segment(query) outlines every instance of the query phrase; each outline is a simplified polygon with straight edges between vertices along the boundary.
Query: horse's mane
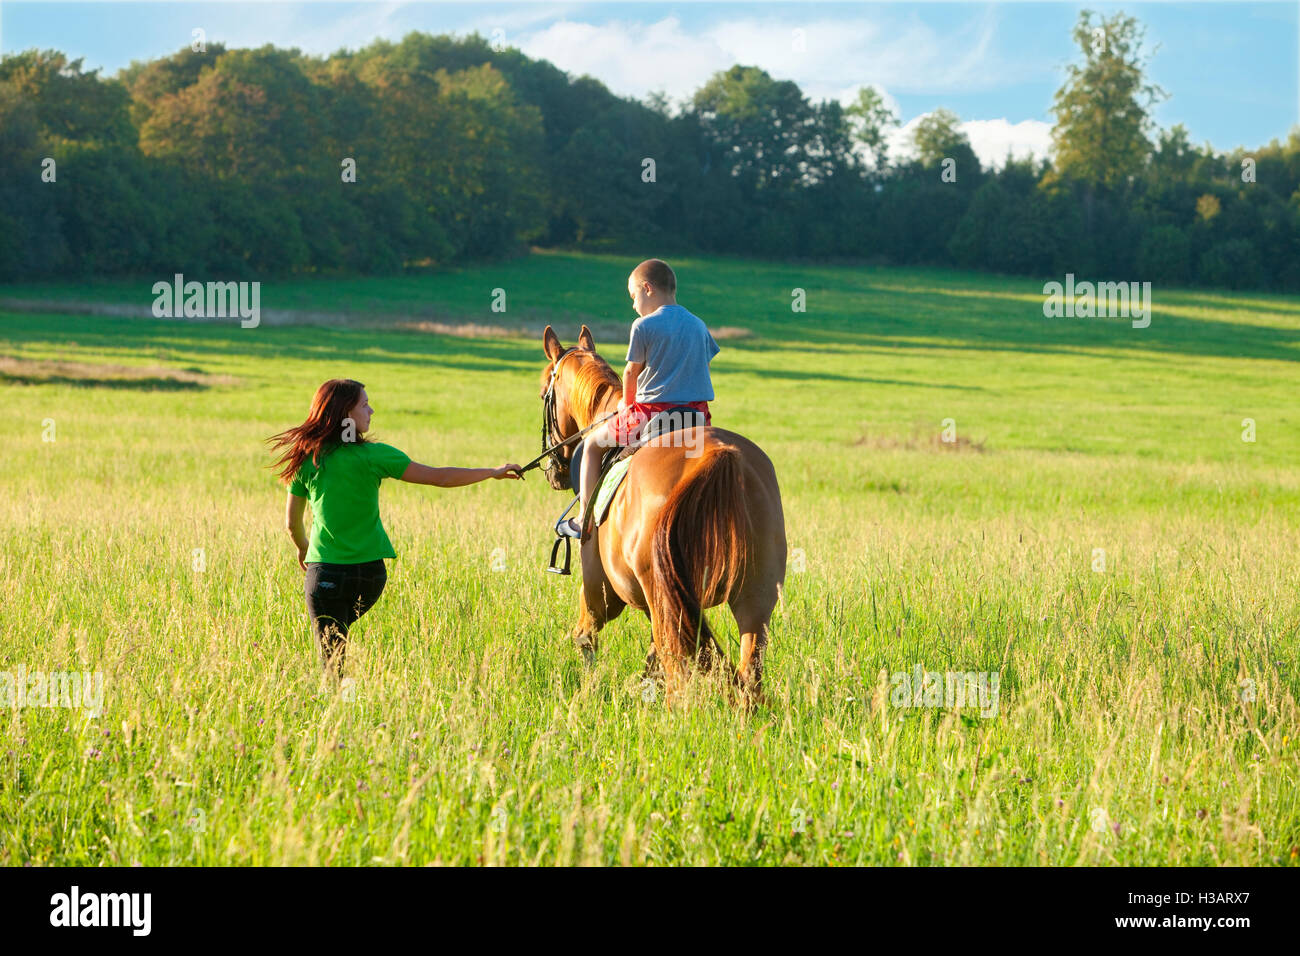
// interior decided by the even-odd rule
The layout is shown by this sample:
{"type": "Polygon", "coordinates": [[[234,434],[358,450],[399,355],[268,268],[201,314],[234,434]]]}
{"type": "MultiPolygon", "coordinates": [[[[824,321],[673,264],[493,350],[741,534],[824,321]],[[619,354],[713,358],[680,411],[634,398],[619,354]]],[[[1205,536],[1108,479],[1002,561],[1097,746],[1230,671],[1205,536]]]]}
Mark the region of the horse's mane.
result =
{"type": "Polygon", "coordinates": [[[607,392],[610,388],[621,392],[621,380],[608,363],[595,352],[590,352],[590,359],[579,364],[573,374],[568,399],[569,405],[575,414],[575,418],[585,417],[586,423],[594,421],[607,399],[607,392]]]}

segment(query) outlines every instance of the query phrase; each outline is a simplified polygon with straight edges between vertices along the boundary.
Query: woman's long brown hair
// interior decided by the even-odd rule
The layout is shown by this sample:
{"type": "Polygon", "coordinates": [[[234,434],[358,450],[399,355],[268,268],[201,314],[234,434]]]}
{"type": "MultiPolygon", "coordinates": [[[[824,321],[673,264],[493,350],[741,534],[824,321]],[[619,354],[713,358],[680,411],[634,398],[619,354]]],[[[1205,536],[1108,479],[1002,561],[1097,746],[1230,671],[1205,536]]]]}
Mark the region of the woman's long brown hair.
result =
{"type": "MultiPolygon", "coordinates": [[[[352,379],[332,379],[322,384],[315,393],[307,419],[303,424],[286,430],[266,440],[273,450],[285,449],[272,466],[279,469],[278,476],[284,484],[290,483],[305,460],[310,457],[314,465],[319,466],[322,453],[341,441],[345,421],[360,399],[364,385],[352,379]]],[[[361,443],[365,439],[358,435],[354,441],[361,443]]]]}

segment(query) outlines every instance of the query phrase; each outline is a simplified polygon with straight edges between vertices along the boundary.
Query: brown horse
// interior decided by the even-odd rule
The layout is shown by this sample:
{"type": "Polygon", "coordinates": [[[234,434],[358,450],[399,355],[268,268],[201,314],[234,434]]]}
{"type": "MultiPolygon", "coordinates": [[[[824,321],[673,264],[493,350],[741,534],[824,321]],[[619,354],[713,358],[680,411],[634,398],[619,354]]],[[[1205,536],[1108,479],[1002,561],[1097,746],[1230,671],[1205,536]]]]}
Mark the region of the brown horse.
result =
{"type": "MultiPolygon", "coordinates": [[[[784,577],[787,552],[782,506],[774,467],[764,451],[743,436],[716,427],[701,427],[692,434],[678,433],[649,441],[633,455],[626,478],[612,502],[607,519],[581,545],[583,581],[574,641],[590,663],[594,658],[600,629],[630,605],[650,617],[653,645],[646,669],[662,665],[667,699],[671,702],[693,660],[706,672],[716,661],[724,664],[750,704],[761,699],[762,662],[770,621],[784,577]],[[728,602],[741,635],[738,667],[733,668],[717,644],[702,610],[728,602]]],[[[622,394],[621,379],[596,352],[591,332],[584,324],[575,348],[565,349],[549,325],[544,332],[543,344],[548,363],[541,376],[545,444],[560,442],[614,411],[622,394]]],[[[546,470],[553,488],[568,491],[573,444],[556,451],[546,470]]]]}

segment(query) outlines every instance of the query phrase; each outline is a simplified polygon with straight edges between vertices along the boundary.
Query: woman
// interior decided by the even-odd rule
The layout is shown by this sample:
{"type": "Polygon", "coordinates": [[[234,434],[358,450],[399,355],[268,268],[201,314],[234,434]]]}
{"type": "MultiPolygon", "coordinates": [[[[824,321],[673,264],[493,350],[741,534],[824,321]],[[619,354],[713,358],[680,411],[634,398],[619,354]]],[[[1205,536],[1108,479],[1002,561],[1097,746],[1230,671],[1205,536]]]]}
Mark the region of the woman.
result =
{"type": "Polygon", "coordinates": [[[286,526],[297,548],[299,565],[306,571],[305,588],[307,609],[326,669],[342,676],[349,627],[378,601],[387,580],[385,560],[396,556],[379,517],[378,488],[384,477],[442,487],[459,487],[491,478],[521,478],[518,464],[509,463],[496,468],[434,467],[413,462],[405,453],[389,445],[365,440],[373,412],[363,384],[349,379],[333,379],[318,387],[306,422],[267,439],[272,448],[284,450],[275,463],[280,478],[288,487],[286,526]],[[309,500],[313,518],[309,540],[302,521],[309,500]]]}

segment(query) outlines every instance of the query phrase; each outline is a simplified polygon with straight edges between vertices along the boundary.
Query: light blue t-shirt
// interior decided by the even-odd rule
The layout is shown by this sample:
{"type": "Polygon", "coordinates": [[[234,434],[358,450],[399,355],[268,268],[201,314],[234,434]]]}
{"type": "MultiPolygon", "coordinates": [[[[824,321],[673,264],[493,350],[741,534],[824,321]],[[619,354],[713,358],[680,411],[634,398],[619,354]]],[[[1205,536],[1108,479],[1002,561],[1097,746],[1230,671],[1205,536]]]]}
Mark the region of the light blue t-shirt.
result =
{"type": "Polygon", "coordinates": [[[644,363],[645,368],[638,377],[636,402],[684,403],[714,400],[709,367],[710,360],[719,352],[719,348],[702,320],[680,305],[670,304],[636,320],[632,325],[626,361],[644,363]]]}

